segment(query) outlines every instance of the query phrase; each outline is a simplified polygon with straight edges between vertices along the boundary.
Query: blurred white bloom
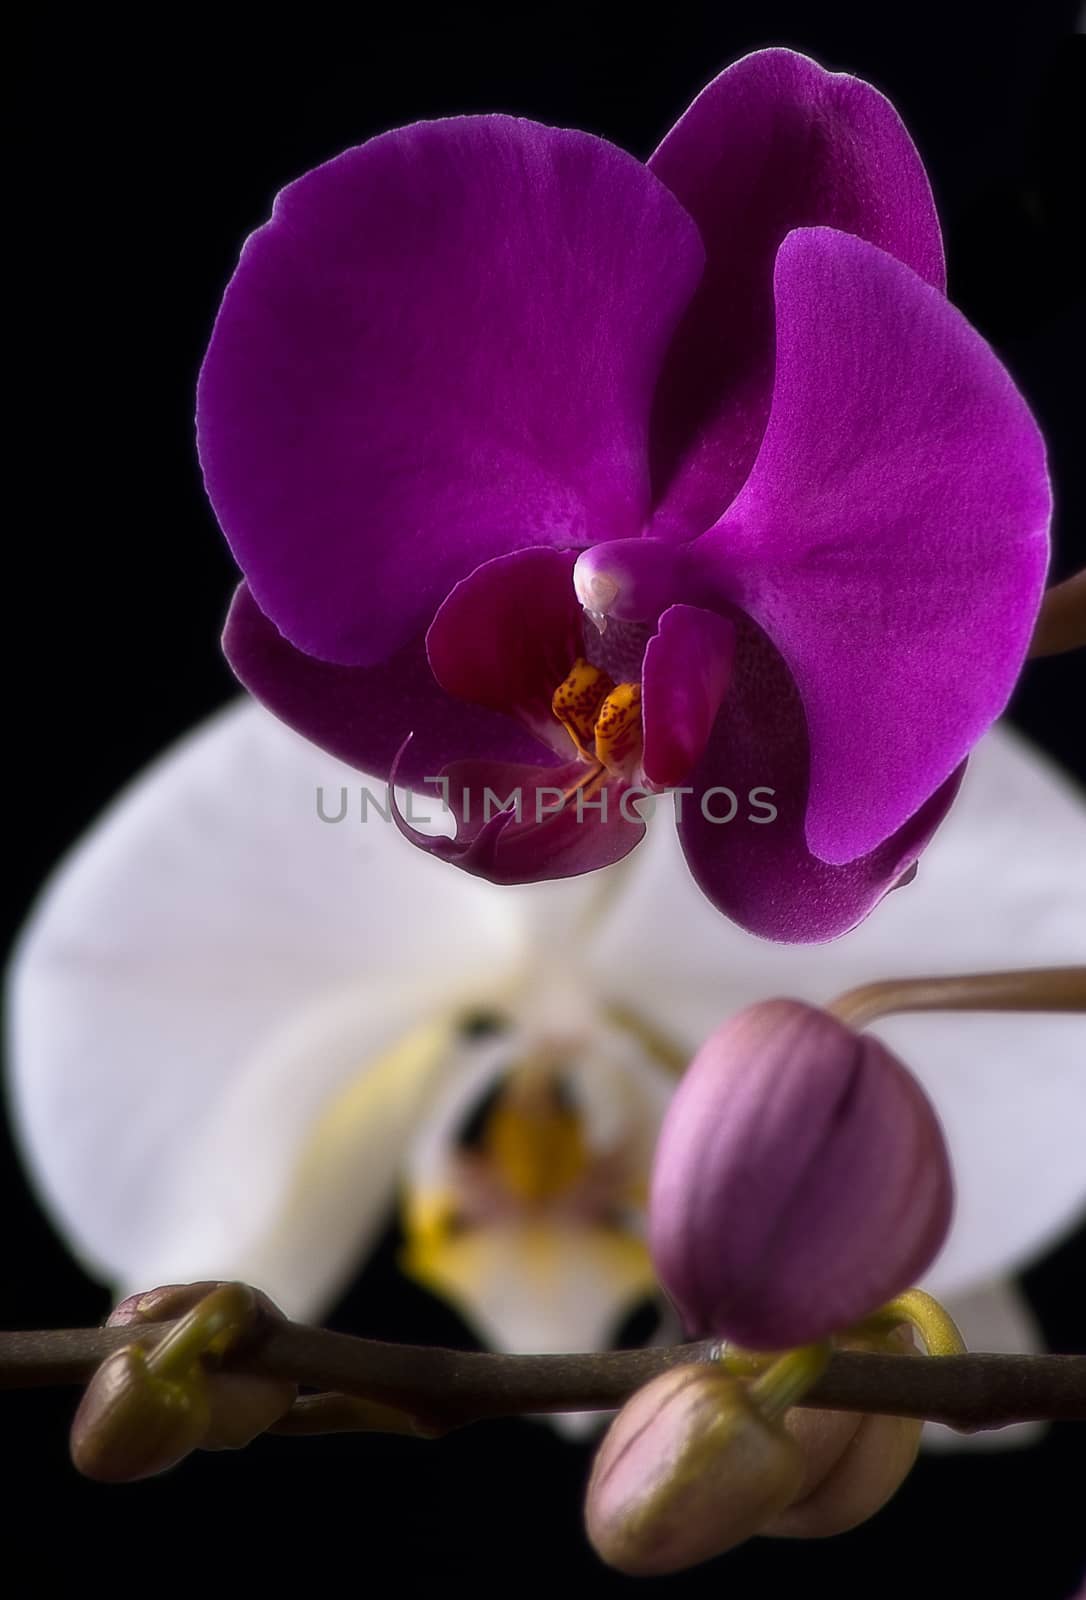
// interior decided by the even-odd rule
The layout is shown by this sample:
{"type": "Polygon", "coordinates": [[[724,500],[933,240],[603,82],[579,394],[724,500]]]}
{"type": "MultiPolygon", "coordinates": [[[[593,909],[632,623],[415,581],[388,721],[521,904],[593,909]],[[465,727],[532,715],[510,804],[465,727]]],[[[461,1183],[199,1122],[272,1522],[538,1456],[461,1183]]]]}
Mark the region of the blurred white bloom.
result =
{"type": "MultiPolygon", "coordinates": [[[[636,853],[603,875],[500,889],[415,851],[372,809],[364,825],[358,813],[362,779],[245,701],[211,719],[134,783],[62,865],[34,913],[13,961],[9,1052],[16,1131],[43,1202],[85,1266],[121,1293],[169,1281],[235,1276],[264,1288],[294,1317],[319,1318],[355,1272],[396,1201],[402,1209],[405,1271],[452,1301],[491,1346],[522,1351],[603,1347],[653,1282],[640,1232],[650,1151],[677,1069],[724,1016],[776,993],[818,1002],[873,978],[1086,960],[1086,806],[1014,733],[997,728],[975,753],[959,804],[922,860],[915,884],[891,894],[865,925],[832,946],[765,945],[727,924],[699,894],[682,863],[666,806],[636,853]]],[[[1024,1347],[1032,1324],[1004,1278],[1057,1239],[1086,1199],[1086,1070],[1082,1018],[931,1015],[896,1018],[877,1029],[921,1077],[943,1120],[955,1164],[959,1204],[951,1239],[924,1286],[957,1308],[974,1348],[1024,1347]]]]}

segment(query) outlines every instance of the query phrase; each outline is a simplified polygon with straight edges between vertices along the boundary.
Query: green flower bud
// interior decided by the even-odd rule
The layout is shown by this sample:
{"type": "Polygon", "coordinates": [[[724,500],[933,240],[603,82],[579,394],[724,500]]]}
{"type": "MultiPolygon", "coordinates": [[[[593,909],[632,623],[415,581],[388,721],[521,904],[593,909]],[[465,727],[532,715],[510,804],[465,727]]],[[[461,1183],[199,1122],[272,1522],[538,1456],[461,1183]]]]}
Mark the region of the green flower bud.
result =
{"type": "Polygon", "coordinates": [[[166,1471],[204,1442],[212,1418],[203,1374],[197,1364],[181,1379],[160,1377],[148,1367],[146,1352],[137,1344],[115,1351],[99,1367],[84,1394],[71,1428],[70,1450],[73,1463],[83,1475],[104,1482],[132,1481],[166,1471]]]}
{"type": "MultiPolygon", "coordinates": [[[[283,1416],[296,1398],[297,1386],[289,1381],[256,1377],[243,1373],[217,1371],[205,1364],[206,1394],[212,1418],[200,1448],[211,1450],[243,1448],[283,1416]]],[[[108,1320],[107,1326],[145,1326],[177,1318],[195,1310],[226,1285],[215,1280],[160,1287],[129,1296],[114,1309],[108,1320]]],[[[238,1286],[240,1303],[250,1302],[253,1313],[283,1321],[282,1313],[268,1297],[261,1292],[238,1286]]]]}

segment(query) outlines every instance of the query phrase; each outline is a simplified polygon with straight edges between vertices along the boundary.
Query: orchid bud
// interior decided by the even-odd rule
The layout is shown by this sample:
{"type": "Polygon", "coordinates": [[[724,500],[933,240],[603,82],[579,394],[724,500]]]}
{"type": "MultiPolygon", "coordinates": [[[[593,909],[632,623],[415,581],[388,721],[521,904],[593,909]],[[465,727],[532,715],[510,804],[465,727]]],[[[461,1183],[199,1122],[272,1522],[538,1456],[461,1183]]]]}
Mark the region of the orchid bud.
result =
{"type": "MultiPolygon", "coordinates": [[[[762,1530],[771,1536],[800,1538],[827,1537],[846,1532],[872,1517],[895,1494],[916,1460],[923,1424],[917,1419],[884,1415],[851,1416],[854,1431],[836,1460],[809,1494],[802,1487],[795,1500],[762,1530]]],[[[799,1412],[790,1414],[789,1429],[802,1445],[819,1433],[819,1422],[827,1413],[799,1412]]]]}
{"type": "MultiPolygon", "coordinates": [[[[795,1407],[783,1418],[785,1428],[802,1448],[806,1463],[805,1477],[793,1502],[762,1531],[770,1536],[816,1538],[848,1531],[874,1515],[896,1491],[910,1471],[918,1452],[922,1423],[913,1419],[795,1407]]],[[[901,1327],[887,1331],[836,1341],[836,1348],[864,1353],[916,1355],[916,1348],[910,1329],[901,1327]]]]}
{"type": "Polygon", "coordinates": [[[949,1228],[953,1190],[947,1149],[934,1110],[917,1081],[877,1039],[855,1033],[827,1013],[794,1000],[774,1000],[747,1008],[716,1031],[699,1051],[672,1098],[657,1145],[650,1197],[649,1238],[655,1268],[693,1336],[719,1335],[749,1349],[770,1350],[815,1342],[854,1324],[912,1284],[936,1256],[949,1228]]]}
{"type": "Polygon", "coordinates": [[[716,1556],[755,1535],[789,1505],[799,1490],[805,1473],[803,1451],[779,1423],[765,1417],[742,1383],[719,1367],[691,1364],[664,1373],[635,1394],[616,1416],[597,1453],[587,1494],[586,1521],[589,1539],[604,1562],[632,1576],[674,1573],[716,1556]]]}
{"type": "Polygon", "coordinates": [[[195,1366],[181,1379],[163,1378],[150,1369],[146,1352],[135,1344],[114,1352],[99,1367],[84,1394],[71,1428],[70,1451],[73,1463],[83,1475],[104,1482],[133,1481],[168,1470],[202,1443],[210,1426],[211,1410],[202,1373],[195,1366]]]}
{"type": "MultiPolygon", "coordinates": [[[[297,1386],[289,1381],[254,1376],[240,1372],[217,1371],[212,1368],[204,1372],[204,1384],[209,1410],[208,1425],[199,1447],[210,1450],[243,1448],[287,1412],[297,1393],[297,1386]]],[[[189,1312],[222,1285],[215,1281],[163,1286],[130,1296],[116,1306],[107,1321],[107,1326],[145,1326],[172,1320],[189,1312]]],[[[282,1319],[282,1314],[267,1296],[255,1290],[245,1290],[254,1314],[282,1319]]]]}

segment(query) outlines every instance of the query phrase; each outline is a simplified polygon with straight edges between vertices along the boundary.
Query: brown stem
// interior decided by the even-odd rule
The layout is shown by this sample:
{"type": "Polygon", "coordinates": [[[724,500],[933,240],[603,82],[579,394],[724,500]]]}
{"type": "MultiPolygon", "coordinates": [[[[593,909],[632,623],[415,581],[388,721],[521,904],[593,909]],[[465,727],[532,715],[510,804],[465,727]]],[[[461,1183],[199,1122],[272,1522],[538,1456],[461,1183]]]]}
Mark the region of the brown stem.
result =
{"type": "Polygon", "coordinates": [[[1086,966],[1005,972],[883,980],[848,991],[825,1008],[852,1028],[861,1028],[883,1016],[902,1012],[935,1011],[1086,1012],[1086,966]]]}
{"type": "MultiPolygon", "coordinates": [[[[388,1344],[263,1316],[227,1364],[238,1370],[295,1381],[304,1387],[334,1393],[323,1398],[326,1428],[371,1428],[436,1433],[484,1419],[544,1412],[612,1409],[657,1374],[681,1364],[715,1359],[721,1346],[712,1340],[679,1346],[589,1354],[521,1356],[388,1344]],[[411,1426],[403,1426],[382,1407],[407,1415],[411,1426]],[[338,1395],[368,1401],[367,1407],[339,1402],[338,1395]]],[[[993,1428],[1028,1419],[1086,1420],[1086,1355],[1011,1356],[979,1354],[910,1359],[899,1356],[839,1352],[800,1404],[810,1407],[930,1418],[964,1430],[993,1428]]],[[[134,1339],[133,1327],[0,1334],[0,1388],[86,1382],[104,1356],[134,1339]]],[[[309,1404],[284,1431],[321,1431],[321,1406],[309,1404]]],[[[164,1336],[173,1323],[140,1326],[137,1337],[146,1345],[164,1336]]]]}
{"type": "Polygon", "coordinates": [[[1030,659],[1058,654],[1086,647],[1086,569],[1046,591],[1028,653],[1030,659]]]}

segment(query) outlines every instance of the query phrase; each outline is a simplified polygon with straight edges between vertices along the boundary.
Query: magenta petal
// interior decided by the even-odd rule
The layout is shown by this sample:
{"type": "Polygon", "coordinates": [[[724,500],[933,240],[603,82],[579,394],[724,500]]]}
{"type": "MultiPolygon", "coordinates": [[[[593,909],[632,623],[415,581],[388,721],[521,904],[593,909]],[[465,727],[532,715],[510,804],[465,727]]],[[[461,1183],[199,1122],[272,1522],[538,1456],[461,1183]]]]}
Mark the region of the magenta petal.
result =
{"type": "Polygon", "coordinates": [[[422,789],[424,777],[435,775],[467,749],[485,749],[497,760],[538,762],[541,754],[537,741],[513,720],[448,697],[434,681],[421,638],[410,642],[383,665],[371,668],[346,667],[315,660],[290,645],[260,610],[243,583],[234,596],[224,632],[224,652],[241,683],[280,720],[334,756],[363,771],[387,778],[407,735],[413,735],[398,772],[398,781],[410,788],[422,789]]]}
{"type": "Polygon", "coordinates": [[[452,586],[481,562],[528,544],[577,545],[640,533],[649,496],[647,433],[653,391],[672,332],[699,278],[704,254],[695,228],[671,193],[635,159],[593,136],[492,115],[422,123],[380,136],[299,178],[278,196],[271,220],[248,239],[218,317],[199,383],[199,451],[210,498],[259,606],[291,642],[310,655],[346,664],[373,665],[420,633],[452,586]]]}
{"type": "Polygon", "coordinates": [[[487,562],[458,584],[439,609],[425,639],[433,677],[448,695],[521,718],[543,741],[571,757],[573,743],[551,711],[553,694],[584,650],[582,615],[571,580],[577,553],[535,547],[487,562]]]}
{"type": "MultiPolygon", "coordinates": [[[[560,804],[560,797],[585,775],[585,766],[577,761],[551,767],[528,766],[474,760],[451,763],[444,774],[446,802],[458,821],[456,838],[435,837],[416,830],[400,812],[393,811],[397,827],[413,844],[471,873],[503,886],[576,876],[612,864],[627,855],[643,837],[645,826],[633,808],[638,791],[625,803],[614,785],[578,806],[574,797],[560,804]]],[[[393,782],[403,782],[398,766],[394,767],[393,782]]]]}
{"type": "Polygon", "coordinates": [[[811,773],[805,837],[813,853],[838,865],[865,855],[901,827],[952,773],[1006,704],[1025,655],[1044,584],[1050,499],[1043,441],[1025,403],[990,348],[940,294],[890,256],[849,235],[819,228],[795,232],[783,243],[777,263],[778,356],[772,415],[751,477],[732,507],[693,552],[726,595],[759,623],[784,657],[801,694],[809,729],[811,773]]]}
{"type": "Polygon", "coordinates": [[[770,49],[750,55],[727,69],[705,89],[661,144],[649,163],[698,223],[707,251],[706,273],[680,329],[663,376],[653,423],[654,483],[663,502],[652,527],[655,533],[684,539],[698,534],[720,516],[749,473],[768,414],[773,378],[772,263],[783,237],[795,227],[826,224],[879,244],[940,288],[944,281],[940,233],[929,184],[918,155],[895,109],[872,87],[846,74],[835,74],[788,50],[770,49]]]}
{"type": "Polygon", "coordinates": [[[812,855],[803,836],[809,777],[809,758],[803,708],[783,661],[750,623],[740,625],[734,671],[705,756],[687,780],[694,793],[682,796],[678,831],[687,862],[698,885],[722,913],[748,931],[782,943],[828,942],[858,925],[911,868],[953,802],[964,768],[954,775],[901,830],[864,857],[842,865],[830,865],[812,855]]]}
{"type": "Polygon", "coordinates": [[[682,603],[666,609],[645,652],[642,681],[644,742],[643,765],[648,782],[662,789],[682,784],[704,752],[731,675],[736,633],[734,622],[716,613],[682,603]]]}

